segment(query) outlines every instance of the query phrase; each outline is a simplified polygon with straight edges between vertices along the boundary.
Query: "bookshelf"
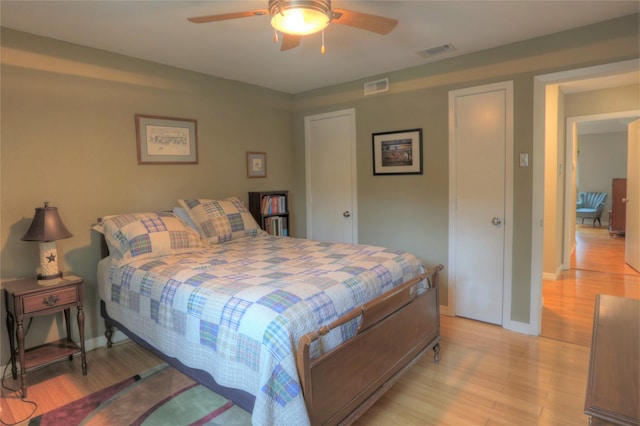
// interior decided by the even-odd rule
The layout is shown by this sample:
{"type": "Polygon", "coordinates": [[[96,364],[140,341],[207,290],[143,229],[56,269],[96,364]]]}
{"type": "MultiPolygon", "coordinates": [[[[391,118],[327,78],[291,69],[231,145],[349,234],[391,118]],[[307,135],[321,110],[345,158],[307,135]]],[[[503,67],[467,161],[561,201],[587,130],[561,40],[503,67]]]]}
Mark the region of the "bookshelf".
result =
{"type": "Polygon", "coordinates": [[[262,191],[260,192],[249,192],[249,210],[253,217],[263,230],[272,235],[285,236],[289,236],[289,221],[288,198],[288,191],[262,191]]]}

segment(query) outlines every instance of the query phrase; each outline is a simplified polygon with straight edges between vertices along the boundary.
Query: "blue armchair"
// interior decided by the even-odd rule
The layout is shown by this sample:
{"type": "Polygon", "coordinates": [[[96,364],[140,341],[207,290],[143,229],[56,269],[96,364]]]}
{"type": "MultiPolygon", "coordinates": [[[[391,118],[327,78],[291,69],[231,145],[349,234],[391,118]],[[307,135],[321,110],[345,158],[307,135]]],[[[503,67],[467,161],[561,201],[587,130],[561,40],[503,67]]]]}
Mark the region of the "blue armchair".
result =
{"type": "Polygon", "coordinates": [[[584,224],[584,218],[593,218],[593,226],[595,227],[596,220],[601,227],[600,217],[605,205],[607,194],[606,192],[580,192],[576,208],[577,217],[582,219],[582,224],[584,224]]]}

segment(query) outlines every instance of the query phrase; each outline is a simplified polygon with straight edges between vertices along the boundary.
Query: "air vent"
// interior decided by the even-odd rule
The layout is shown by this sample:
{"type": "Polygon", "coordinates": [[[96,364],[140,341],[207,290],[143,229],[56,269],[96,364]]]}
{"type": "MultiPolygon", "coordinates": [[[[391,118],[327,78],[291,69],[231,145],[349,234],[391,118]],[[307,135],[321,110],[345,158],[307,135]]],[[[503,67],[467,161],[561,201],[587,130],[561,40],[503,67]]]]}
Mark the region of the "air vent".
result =
{"type": "Polygon", "coordinates": [[[418,55],[424,58],[427,58],[456,50],[455,46],[451,44],[444,44],[439,46],[438,46],[427,49],[426,50],[417,52],[418,55]]]}
{"type": "Polygon", "coordinates": [[[364,84],[364,95],[366,96],[384,92],[389,90],[389,82],[388,78],[384,78],[379,80],[368,82],[364,84]]]}

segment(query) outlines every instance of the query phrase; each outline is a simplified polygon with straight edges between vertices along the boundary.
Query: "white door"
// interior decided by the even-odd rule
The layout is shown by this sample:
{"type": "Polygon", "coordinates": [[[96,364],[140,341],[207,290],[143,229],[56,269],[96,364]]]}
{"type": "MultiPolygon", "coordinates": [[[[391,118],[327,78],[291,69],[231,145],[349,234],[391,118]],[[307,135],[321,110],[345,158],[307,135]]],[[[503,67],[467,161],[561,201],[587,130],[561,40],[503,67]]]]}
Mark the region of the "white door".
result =
{"type": "Polygon", "coordinates": [[[449,271],[453,293],[455,315],[501,325],[510,318],[511,280],[511,250],[512,218],[511,193],[513,145],[512,116],[512,81],[450,92],[450,236],[449,271]]]}
{"type": "Polygon", "coordinates": [[[307,238],[327,242],[357,243],[356,157],[355,109],[341,111],[305,117],[306,194],[307,224],[307,238]]]}
{"type": "Polygon", "coordinates": [[[640,119],[629,124],[628,129],[627,189],[625,243],[625,262],[637,271],[640,271],[640,169],[640,119]]]}

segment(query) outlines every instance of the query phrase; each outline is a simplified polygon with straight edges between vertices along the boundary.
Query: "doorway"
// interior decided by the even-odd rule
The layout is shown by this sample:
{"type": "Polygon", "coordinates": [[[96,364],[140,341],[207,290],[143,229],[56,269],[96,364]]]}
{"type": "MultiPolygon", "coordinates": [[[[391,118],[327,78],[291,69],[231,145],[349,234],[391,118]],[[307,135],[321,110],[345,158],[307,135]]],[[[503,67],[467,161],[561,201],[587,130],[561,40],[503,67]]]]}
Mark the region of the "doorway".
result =
{"type": "MultiPolygon", "coordinates": [[[[602,155],[607,157],[606,167],[617,171],[610,170],[609,178],[625,178],[626,174],[636,166],[626,165],[630,160],[628,150],[628,123],[640,117],[640,110],[632,110],[572,117],[567,119],[566,136],[566,158],[567,170],[564,186],[571,189],[565,193],[565,206],[574,206],[576,202],[577,190],[581,187],[578,183],[578,154],[580,141],[588,138],[592,142],[597,133],[625,133],[624,140],[617,141],[616,145],[608,150],[602,149],[596,150],[592,149],[587,155],[594,156],[602,155]],[[612,161],[612,157],[616,157],[618,161],[612,161]],[[627,173],[621,173],[625,168],[627,173]]],[[[573,268],[570,261],[572,252],[576,247],[576,217],[567,207],[564,217],[564,238],[562,250],[563,254],[562,266],[564,270],[573,268]]],[[[601,182],[598,188],[591,178],[590,183],[582,190],[601,190],[609,193],[606,205],[611,207],[613,195],[611,185],[611,179],[601,182]]],[[[604,227],[608,226],[608,214],[609,208],[605,208],[601,218],[604,227]]],[[[592,173],[588,170],[582,170],[581,173],[592,173]]],[[[587,151],[583,149],[583,156],[587,151]]]]}
{"type": "MultiPolygon", "coordinates": [[[[543,254],[543,233],[545,224],[545,145],[546,111],[550,101],[547,95],[547,89],[552,86],[574,81],[579,81],[583,82],[591,79],[615,77],[621,75],[638,72],[640,60],[632,60],[551,74],[534,77],[534,103],[533,186],[532,235],[531,279],[530,317],[528,334],[539,335],[541,330],[542,304],[543,254]]],[[[567,209],[571,208],[573,213],[572,207],[568,204],[567,209]]],[[[637,85],[637,74],[635,80],[637,85]]]]}

